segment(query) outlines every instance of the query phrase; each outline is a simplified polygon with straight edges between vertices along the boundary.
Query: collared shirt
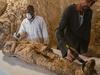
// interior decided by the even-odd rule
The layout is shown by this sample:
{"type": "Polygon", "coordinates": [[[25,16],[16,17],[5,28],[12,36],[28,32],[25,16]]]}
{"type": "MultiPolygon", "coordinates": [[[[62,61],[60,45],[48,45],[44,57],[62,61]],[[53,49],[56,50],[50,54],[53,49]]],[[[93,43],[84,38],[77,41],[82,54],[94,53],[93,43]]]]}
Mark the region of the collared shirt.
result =
{"type": "Polygon", "coordinates": [[[19,34],[24,32],[27,33],[28,37],[27,35],[27,39],[35,42],[42,42],[46,44],[50,43],[49,42],[49,38],[48,35],[47,26],[43,18],[39,16],[35,16],[34,20],[31,22],[26,18],[22,21],[20,28],[18,32],[19,34]]]}

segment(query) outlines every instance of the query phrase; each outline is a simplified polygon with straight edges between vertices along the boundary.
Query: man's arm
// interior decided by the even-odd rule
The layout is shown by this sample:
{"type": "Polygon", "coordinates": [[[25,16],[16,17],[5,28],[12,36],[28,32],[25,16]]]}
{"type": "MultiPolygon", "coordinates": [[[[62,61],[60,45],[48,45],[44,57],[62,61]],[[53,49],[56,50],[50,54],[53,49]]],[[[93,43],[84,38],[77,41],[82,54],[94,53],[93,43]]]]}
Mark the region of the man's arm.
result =
{"type": "Polygon", "coordinates": [[[58,41],[59,40],[63,40],[64,38],[64,32],[65,28],[68,29],[68,25],[70,24],[68,24],[70,17],[70,12],[71,14],[70,10],[70,8],[71,10],[70,5],[64,12],[60,22],[59,25],[59,27],[57,29],[57,34],[56,32],[57,36],[58,41]]]}
{"type": "Polygon", "coordinates": [[[88,14],[89,15],[88,20],[87,18],[88,22],[86,22],[87,27],[88,26],[86,31],[85,34],[86,35],[85,39],[87,39],[88,44],[90,42],[91,30],[91,25],[93,12],[90,8],[88,14]]]}
{"type": "MultiPolygon", "coordinates": [[[[71,11],[72,7],[71,9],[72,6],[69,6],[64,12],[61,20],[58,28],[57,29],[56,35],[57,41],[57,46],[59,50],[60,48],[62,55],[62,57],[65,57],[67,55],[67,51],[68,49],[66,47],[65,34],[64,35],[65,28],[67,31],[69,24],[71,11]]],[[[66,34],[66,36],[67,36],[67,35],[66,34]]]]}
{"type": "Polygon", "coordinates": [[[19,29],[18,33],[20,34],[24,32],[25,32],[25,26],[24,28],[25,20],[23,20],[19,29]]]}
{"type": "Polygon", "coordinates": [[[44,44],[47,44],[48,46],[49,42],[49,38],[47,26],[46,21],[45,23],[44,19],[42,19],[42,30],[43,40],[44,44]]]}
{"type": "Polygon", "coordinates": [[[19,39],[23,38],[26,32],[25,31],[25,26],[24,28],[25,20],[23,20],[19,29],[15,34],[14,32],[14,37],[17,39],[19,39]]]}

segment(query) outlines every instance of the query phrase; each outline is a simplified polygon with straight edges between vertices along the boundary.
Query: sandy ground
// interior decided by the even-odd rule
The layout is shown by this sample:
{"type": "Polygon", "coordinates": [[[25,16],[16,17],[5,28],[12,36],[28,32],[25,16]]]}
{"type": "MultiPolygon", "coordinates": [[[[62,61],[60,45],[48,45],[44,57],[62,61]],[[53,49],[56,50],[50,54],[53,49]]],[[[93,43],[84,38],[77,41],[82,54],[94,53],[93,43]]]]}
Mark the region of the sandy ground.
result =
{"type": "Polygon", "coordinates": [[[56,74],[49,71],[45,69],[35,65],[36,64],[31,65],[26,63],[22,61],[17,58],[13,57],[7,57],[3,55],[1,51],[0,52],[0,75],[56,75],[56,74]]]}
{"type": "MultiPolygon", "coordinates": [[[[13,57],[7,57],[3,55],[1,51],[0,52],[0,75],[58,75],[54,73],[49,71],[42,67],[41,69],[41,67],[34,64],[32,65],[26,63],[17,58],[13,57]]],[[[98,58],[93,57],[88,59],[95,59],[96,61],[96,68],[98,72],[98,75],[100,75],[100,59],[98,58]]],[[[53,51],[61,56],[61,53],[57,50],[55,50],[53,51]]],[[[87,57],[81,57],[83,58],[87,60],[89,60],[85,58],[87,57]]]]}

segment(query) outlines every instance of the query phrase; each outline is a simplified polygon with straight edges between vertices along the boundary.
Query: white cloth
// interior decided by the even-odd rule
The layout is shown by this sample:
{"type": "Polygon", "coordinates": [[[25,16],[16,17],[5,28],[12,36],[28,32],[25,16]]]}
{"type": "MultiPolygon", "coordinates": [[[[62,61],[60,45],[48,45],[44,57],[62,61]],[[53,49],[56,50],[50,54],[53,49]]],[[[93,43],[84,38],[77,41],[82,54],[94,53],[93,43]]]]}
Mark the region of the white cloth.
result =
{"type": "Polygon", "coordinates": [[[31,22],[26,18],[22,21],[20,28],[18,32],[19,34],[25,32],[26,32],[28,36],[27,37],[28,40],[36,42],[41,42],[41,40],[44,44],[48,44],[49,43],[49,39],[48,35],[47,26],[43,18],[39,16],[35,16],[34,20],[31,22]]]}
{"type": "Polygon", "coordinates": [[[83,17],[85,16],[81,15],[80,16],[80,27],[83,23],[83,17]]]}

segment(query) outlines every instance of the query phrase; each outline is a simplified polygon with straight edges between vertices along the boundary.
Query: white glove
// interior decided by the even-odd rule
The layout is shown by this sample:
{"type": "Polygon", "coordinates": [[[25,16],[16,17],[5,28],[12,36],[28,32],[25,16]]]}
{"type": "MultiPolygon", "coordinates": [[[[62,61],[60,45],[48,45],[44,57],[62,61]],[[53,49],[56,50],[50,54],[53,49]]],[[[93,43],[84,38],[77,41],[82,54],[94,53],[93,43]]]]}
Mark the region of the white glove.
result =
{"type": "Polygon", "coordinates": [[[15,32],[13,35],[14,38],[19,39],[20,39],[20,34],[19,34],[15,32]]]}

